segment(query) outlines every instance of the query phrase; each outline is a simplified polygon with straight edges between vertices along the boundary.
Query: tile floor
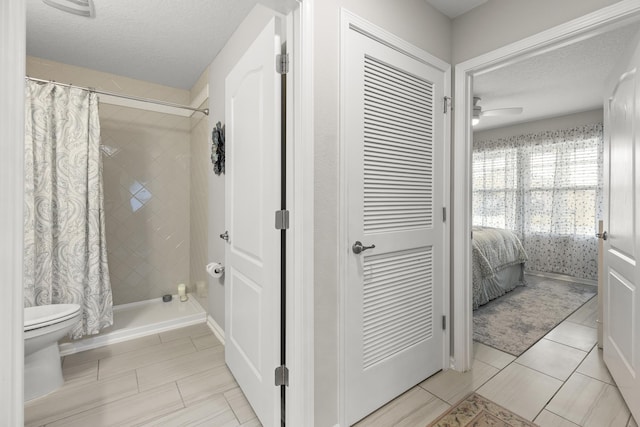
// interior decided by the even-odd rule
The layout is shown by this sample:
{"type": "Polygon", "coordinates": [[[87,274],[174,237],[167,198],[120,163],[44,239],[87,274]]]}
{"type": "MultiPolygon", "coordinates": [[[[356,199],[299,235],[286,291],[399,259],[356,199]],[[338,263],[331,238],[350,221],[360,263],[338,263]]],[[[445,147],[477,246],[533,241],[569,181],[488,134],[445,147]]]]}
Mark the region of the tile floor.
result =
{"type": "Polygon", "coordinates": [[[594,297],[518,358],[479,343],[474,343],[474,360],[470,372],[443,371],[429,378],[358,423],[357,427],[423,426],[435,419],[468,393],[475,391],[527,419],[543,427],[608,426],[637,427],[618,391],[602,360],[602,351],[596,347],[597,333],[595,322],[598,301],[594,297]]]}
{"type": "Polygon", "coordinates": [[[62,365],[66,383],[62,388],[44,397],[28,402],[25,406],[25,426],[178,426],[260,426],[259,422],[224,362],[224,348],[205,323],[65,356],[62,365]]]}
{"type": "MultiPolygon", "coordinates": [[[[66,356],[62,362],[66,383],[59,391],[25,404],[25,426],[179,426],[261,426],[224,362],[224,348],[205,324],[201,324],[66,356]]],[[[358,427],[423,426],[440,415],[469,392],[475,391],[543,427],[608,426],[637,427],[602,361],[602,352],[596,348],[595,312],[597,303],[594,298],[518,358],[479,343],[474,344],[473,370],[463,374],[449,370],[434,375],[358,423],[358,427]]]]}

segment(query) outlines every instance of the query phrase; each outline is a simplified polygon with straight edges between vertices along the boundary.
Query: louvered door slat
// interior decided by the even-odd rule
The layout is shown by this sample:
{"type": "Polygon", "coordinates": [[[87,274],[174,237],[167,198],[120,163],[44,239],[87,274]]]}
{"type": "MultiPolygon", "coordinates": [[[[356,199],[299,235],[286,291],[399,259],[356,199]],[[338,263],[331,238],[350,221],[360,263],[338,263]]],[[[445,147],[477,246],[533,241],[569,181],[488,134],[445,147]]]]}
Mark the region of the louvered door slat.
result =
{"type": "Polygon", "coordinates": [[[395,254],[375,255],[365,257],[364,264],[365,279],[363,301],[364,369],[422,340],[429,339],[433,331],[432,310],[428,309],[433,303],[432,252],[432,247],[427,247],[395,254]]]}
{"type": "Polygon", "coordinates": [[[433,94],[431,83],[423,80],[369,57],[365,57],[364,82],[365,105],[372,104],[372,108],[364,108],[364,231],[390,232],[419,227],[430,227],[432,223],[433,206],[432,202],[433,170],[433,133],[432,124],[433,94]],[[409,106],[416,115],[405,119],[392,108],[376,101],[379,95],[384,95],[389,102],[409,106]],[[420,203],[407,210],[410,201],[401,195],[410,196],[413,200],[417,195],[420,203]],[[379,197],[387,195],[388,206],[380,206],[379,197]],[[369,197],[372,193],[376,193],[376,198],[369,197]]]}

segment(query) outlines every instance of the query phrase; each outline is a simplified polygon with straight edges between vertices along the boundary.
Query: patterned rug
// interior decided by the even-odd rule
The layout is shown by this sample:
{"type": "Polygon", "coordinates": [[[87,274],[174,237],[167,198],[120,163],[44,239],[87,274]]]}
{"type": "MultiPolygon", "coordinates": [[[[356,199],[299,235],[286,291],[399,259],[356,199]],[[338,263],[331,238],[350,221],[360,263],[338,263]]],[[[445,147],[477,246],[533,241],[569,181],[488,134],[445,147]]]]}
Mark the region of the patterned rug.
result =
{"type": "Polygon", "coordinates": [[[534,423],[530,422],[495,403],[475,393],[472,393],[448,410],[445,414],[426,427],[522,427],[537,427],[534,423]]]}
{"type": "Polygon", "coordinates": [[[597,288],[593,286],[527,275],[525,279],[528,285],[519,287],[501,297],[489,302],[474,311],[473,318],[474,340],[516,356],[520,355],[596,294],[597,288]]]}

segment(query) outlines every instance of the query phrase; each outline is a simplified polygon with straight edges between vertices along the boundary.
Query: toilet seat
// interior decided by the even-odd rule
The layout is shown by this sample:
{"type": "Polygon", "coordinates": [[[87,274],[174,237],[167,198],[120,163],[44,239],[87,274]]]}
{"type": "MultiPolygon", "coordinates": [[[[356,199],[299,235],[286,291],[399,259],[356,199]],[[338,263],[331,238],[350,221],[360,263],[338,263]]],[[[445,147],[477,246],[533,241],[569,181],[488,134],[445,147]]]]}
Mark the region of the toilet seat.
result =
{"type": "Polygon", "coordinates": [[[62,322],[77,315],[80,310],[80,306],[77,304],[51,304],[53,305],[48,305],[29,307],[24,308],[24,330],[25,332],[45,327],[54,324],[62,322]]]}

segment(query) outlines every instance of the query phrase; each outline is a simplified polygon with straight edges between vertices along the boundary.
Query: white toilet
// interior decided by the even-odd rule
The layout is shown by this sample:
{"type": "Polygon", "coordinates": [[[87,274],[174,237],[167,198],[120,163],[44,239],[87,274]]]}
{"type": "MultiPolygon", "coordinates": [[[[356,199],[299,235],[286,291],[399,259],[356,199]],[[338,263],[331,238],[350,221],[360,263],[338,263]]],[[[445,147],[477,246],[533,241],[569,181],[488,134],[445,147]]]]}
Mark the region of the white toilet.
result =
{"type": "Polygon", "coordinates": [[[24,368],[24,394],[25,402],[49,393],[61,386],[64,382],[62,373],[58,341],[65,336],[80,319],[81,312],[79,304],[55,304],[24,308],[25,363],[24,368]]]}

